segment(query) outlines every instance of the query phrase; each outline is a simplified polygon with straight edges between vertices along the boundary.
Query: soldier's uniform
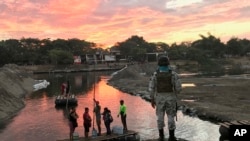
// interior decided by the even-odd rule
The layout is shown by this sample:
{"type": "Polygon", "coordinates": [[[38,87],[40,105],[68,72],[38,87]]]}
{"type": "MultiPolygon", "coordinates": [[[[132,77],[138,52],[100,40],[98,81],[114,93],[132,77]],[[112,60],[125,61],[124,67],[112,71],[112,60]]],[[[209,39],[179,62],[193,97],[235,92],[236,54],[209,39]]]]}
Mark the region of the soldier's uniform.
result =
{"type": "Polygon", "coordinates": [[[181,90],[181,83],[179,77],[177,73],[173,71],[167,66],[167,70],[163,70],[159,69],[151,76],[149,83],[149,90],[152,102],[156,105],[157,124],[159,131],[159,135],[161,139],[164,138],[164,133],[163,129],[165,125],[164,120],[165,113],[167,114],[168,120],[168,128],[170,133],[170,137],[172,137],[172,140],[176,140],[174,136],[174,131],[176,127],[174,118],[176,115],[176,106],[177,98],[176,94],[180,92],[181,90]],[[160,88],[156,86],[159,85],[156,79],[157,79],[157,74],[161,72],[165,72],[168,71],[171,73],[171,78],[168,80],[172,82],[159,82],[161,83],[170,83],[172,88],[172,91],[165,92],[163,91],[158,92],[157,87],[158,89],[160,88]]]}

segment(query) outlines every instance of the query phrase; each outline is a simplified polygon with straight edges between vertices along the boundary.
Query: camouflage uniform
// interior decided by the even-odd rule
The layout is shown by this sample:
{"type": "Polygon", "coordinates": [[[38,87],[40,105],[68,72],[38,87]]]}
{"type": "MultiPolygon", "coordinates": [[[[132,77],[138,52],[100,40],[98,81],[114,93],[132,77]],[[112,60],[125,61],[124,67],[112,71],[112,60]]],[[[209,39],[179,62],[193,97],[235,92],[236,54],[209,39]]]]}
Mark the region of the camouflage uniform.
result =
{"type": "MultiPolygon", "coordinates": [[[[156,111],[157,119],[158,129],[163,129],[164,125],[165,127],[164,119],[165,113],[167,114],[168,118],[168,126],[169,130],[173,130],[176,128],[175,123],[174,117],[176,116],[176,104],[177,98],[175,92],[167,92],[157,93],[156,82],[156,76],[157,72],[153,72],[155,73],[151,76],[151,78],[149,82],[149,90],[151,98],[155,100],[156,107],[156,111]]],[[[175,84],[180,85],[178,74],[176,72],[172,71],[172,84],[175,84]]],[[[180,90],[180,88],[174,88],[177,94],[180,90]]],[[[178,87],[180,87],[179,85],[178,87]]]]}

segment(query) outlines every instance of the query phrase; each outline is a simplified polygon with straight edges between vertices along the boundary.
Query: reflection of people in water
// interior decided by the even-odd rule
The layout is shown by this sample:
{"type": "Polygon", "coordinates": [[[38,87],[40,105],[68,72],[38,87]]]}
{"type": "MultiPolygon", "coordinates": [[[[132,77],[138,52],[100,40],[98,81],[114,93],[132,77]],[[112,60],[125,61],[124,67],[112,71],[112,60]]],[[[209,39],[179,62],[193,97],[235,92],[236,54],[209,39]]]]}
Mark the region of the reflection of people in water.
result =
{"type": "Polygon", "coordinates": [[[68,118],[69,110],[73,108],[76,108],[76,106],[70,106],[66,108],[65,106],[55,106],[55,109],[58,111],[64,111],[62,112],[63,116],[63,117],[68,118]]]}

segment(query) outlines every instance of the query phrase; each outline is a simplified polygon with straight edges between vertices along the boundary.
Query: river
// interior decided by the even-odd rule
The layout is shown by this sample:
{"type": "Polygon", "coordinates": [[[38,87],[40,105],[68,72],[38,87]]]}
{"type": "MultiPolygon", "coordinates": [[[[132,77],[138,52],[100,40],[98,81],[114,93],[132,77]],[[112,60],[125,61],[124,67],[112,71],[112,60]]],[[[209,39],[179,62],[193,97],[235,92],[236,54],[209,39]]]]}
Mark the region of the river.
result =
{"type": "MultiPolygon", "coordinates": [[[[111,110],[114,120],[111,126],[117,125],[122,126],[120,118],[116,118],[119,106],[119,101],[123,99],[127,108],[127,121],[128,129],[139,132],[141,140],[158,138],[158,130],[156,124],[156,119],[155,110],[151,107],[150,103],[137,96],[133,96],[118,90],[106,84],[112,72],[84,72],[82,73],[47,74],[34,75],[34,79],[45,79],[50,82],[50,85],[45,89],[38,90],[25,98],[26,106],[14,117],[1,126],[0,131],[0,141],[55,141],[55,140],[68,138],[69,134],[68,122],[66,112],[67,114],[66,108],[56,108],[54,102],[54,97],[60,93],[60,86],[62,82],[70,81],[72,88],[71,93],[76,94],[78,99],[78,105],[75,109],[80,116],[78,120],[79,125],[76,129],[80,136],[83,136],[82,115],[85,107],[89,107],[90,111],[93,111],[93,95],[99,101],[102,108],[107,107],[111,110]]],[[[215,141],[219,140],[219,125],[217,125],[207,121],[203,121],[197,118],[184,115],[179,110],[178,115],[178,120],[176,124],[177,127],[176,132],[176,136],[191,141],[215,141]]],[[[168,131],[166,126],[165,129],[165,133],[168,137],[168,131]]],[[[102,121],[102,131],[105,132],[104,126],[102,121]]],[[[94,113],[90,112],[92,118],[94,113]]]]}

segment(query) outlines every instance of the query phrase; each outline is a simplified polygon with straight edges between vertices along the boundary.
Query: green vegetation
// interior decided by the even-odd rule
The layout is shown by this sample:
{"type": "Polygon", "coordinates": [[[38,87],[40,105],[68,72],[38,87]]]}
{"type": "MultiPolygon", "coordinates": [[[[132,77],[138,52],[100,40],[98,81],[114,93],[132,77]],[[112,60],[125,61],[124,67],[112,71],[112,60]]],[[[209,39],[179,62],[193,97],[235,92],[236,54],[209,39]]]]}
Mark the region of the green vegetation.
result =
{"type": "MultiPolygon", "coordinates": [[[[250,40],[244,39],[239,39],[235,37],[231,38],[226,44],[224,43],[218,38],[208,33],[208,36],[200,35],[201,38],[193,42],[183,42],[179,44],[175,43],[171,45],[162,42],[154,43],[150,43],[144,40],[143,37],[136,36],[132,36],[124,41],[122,42],[118,42],[113,46],[107,49],[100,48],[97,44],[77,39],[70,39],[66,40],[62,39],[57,39],[52,41],[49,39],[45,39],[41,40],[32,38],[24,38],[20,40],[12,39],[0,41],[0,54],[1,58],[0,62],[0,66],[7,64],[12,63],[20,65],[28,65],[51,64],[55,65],[62,64],[66,65],[73,63],[73,55],[95,54],[96,52],[109,53],[110,50],[116,50],[120,51],[121,56],[118,56],[117,61],[122,58],[125,58],[131,61],[138,61],[142,62],[146,60],[146,53],[161,52],[166,52],[169,56],[171,60],[182,60],[197,61],[200,67],[199,68],[200,71],[220,72],[224,72],[226,70],[220,65],[231,64],[232,66],[232,62],[223,61],[230,57],[237,57],[246,56],[250,54],[250,40]]],[[[237,68],[242,66],[237,65],[232,68],[236,68],[231,72],[238,72],[242,70],[237,70],[237,68]]]]}

